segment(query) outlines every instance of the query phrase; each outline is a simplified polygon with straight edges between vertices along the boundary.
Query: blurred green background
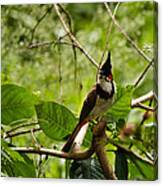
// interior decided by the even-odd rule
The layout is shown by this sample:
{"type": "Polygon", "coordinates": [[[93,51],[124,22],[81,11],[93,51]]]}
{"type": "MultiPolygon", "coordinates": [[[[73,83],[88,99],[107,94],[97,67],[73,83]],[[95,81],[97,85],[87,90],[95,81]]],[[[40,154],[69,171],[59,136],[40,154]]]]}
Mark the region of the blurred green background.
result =
{"type": "MultiPolygon", "coordinates": [[[[76,60],[71,46],[63,45],[55,45],[53,44],[31,49],[28,48],[32,37],[32,43],[40,43],[54,41],[65,34],[65,32],[52,5],[9,5],[1,7],[2,43],[1,49],[2,57],[2,72],[1,76],[2,84],[9,83],[17,84],[25,87],[44,100],[49,101],[53,101],[61,103],[70,109],[78,116],[84,98],[87,93],[95,83],[97,71],[84,55],[77,49],[76,60]],[[35,26],[48,9],[49,10],[45,18],[41,20],[34,33],[33,38],[32,35],[35,26]]],[[[107,12],[103,3],[89,3],[85,4],[62,4],[71,16],[74,34],[94,59],[100,63],[101,57],[105,47],[108,28],[112,21],[107,12]]],[[[126,2],[121,4],[117,12],[116,17],[120,24],[129,35],[137,44],[151,59],[153,58],[154,36],[154,10],[153,1],[147,1],[145,2],[126,2]]],[[[134,83],[148,63],[131,46],[117,28],[113,25],[112,33],[110,34],[108,50],[111,50],[111,55],[113,67],[113,73],[116,83],[123,86],[134,83]]],[[[64,166],[63,161],[57,158],[49,158],[47,162],[48,166],[44,165],[44,172],[40,173],[40,177],[54,177],[59,178],[64,177],[64,166]]],[[[134,92],[134,97],[138,97],[150,91],[153,87],[153,69],[151,68],[141,83],[134,92]]],[[[50,148],[55,144],[51,139],[47,139],[43,133],[37,135],[42,144],[50,148]]],[[[26,138],[18,137],[12,142],[20,146],[26,145],[27,146],[31,144],[31,138],[26,138]]],[[[113,11],[117,3],[108,3],[113,11]]],[[[68,36],[64,40],[69,41],[68,36]]]]}

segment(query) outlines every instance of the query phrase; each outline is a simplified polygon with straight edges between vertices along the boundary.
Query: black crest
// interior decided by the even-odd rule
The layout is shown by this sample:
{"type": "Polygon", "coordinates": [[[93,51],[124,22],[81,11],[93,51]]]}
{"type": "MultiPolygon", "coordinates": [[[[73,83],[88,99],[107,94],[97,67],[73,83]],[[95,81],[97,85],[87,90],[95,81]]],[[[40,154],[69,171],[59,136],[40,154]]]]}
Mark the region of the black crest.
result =
{"type": "Polygon", "coordinates": [[[111,64],[111,54],[109,50],[107,60],[105,62],[101,67],[100,70],[100,74],[102,75],[109,76],[107,75],[111,74],[112,65],[111,64]]]}

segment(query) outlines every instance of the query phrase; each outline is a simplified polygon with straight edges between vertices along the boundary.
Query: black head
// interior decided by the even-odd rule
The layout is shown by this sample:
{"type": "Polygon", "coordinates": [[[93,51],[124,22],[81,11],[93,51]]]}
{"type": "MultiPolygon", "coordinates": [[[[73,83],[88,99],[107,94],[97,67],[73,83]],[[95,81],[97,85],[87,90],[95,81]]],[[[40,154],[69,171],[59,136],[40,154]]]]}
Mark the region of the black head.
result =
{"type": "Polygon", "coordinates": [[[111,55],[109,50],[107,60],[105,62],[101,67],[100,70],[100,76],[102,77],[106,77],[110,79],[111,81],[112,79],[112,75],[111,68],[112,70],[111,59],[111,55]]]}

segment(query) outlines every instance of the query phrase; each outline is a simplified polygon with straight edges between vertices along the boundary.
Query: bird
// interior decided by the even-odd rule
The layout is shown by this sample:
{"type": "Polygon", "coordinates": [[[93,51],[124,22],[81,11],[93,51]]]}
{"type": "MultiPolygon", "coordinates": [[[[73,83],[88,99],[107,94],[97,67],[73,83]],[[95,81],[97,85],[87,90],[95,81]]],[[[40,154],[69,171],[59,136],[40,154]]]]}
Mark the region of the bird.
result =
{"type": "Polygon", "coordinates": [[[106,61],[102,64],[98,71],[97,76],[96,83],[91,90],[87,95],[85,100],[84,100],[82,108],[80,114],[79,121],[69,138],[62,148],[63,153],[64,152],[68,152],[71,150],[72,146],[74,143],[74,141],[82,127],[89,123],[89,122],[98,118],[104,114],[111,106],[113,104],[116,90],[116,85],[113,79],[112,69],[111,58],[111,53],[109,50],[106,61]]]}

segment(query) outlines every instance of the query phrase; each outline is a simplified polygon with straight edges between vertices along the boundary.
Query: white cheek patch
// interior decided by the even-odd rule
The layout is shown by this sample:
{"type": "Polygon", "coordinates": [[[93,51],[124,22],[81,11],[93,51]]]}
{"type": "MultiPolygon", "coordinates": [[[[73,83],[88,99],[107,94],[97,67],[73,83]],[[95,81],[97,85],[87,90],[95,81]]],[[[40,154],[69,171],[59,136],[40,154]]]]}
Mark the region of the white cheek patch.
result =
{"type": "Polygon", "coordinates": [[[100,82],[101,86],[102,89],[110,94],[112,93],[112,83],[110,82],[108,82],[104,80],[103,80],[100,82]]]}

